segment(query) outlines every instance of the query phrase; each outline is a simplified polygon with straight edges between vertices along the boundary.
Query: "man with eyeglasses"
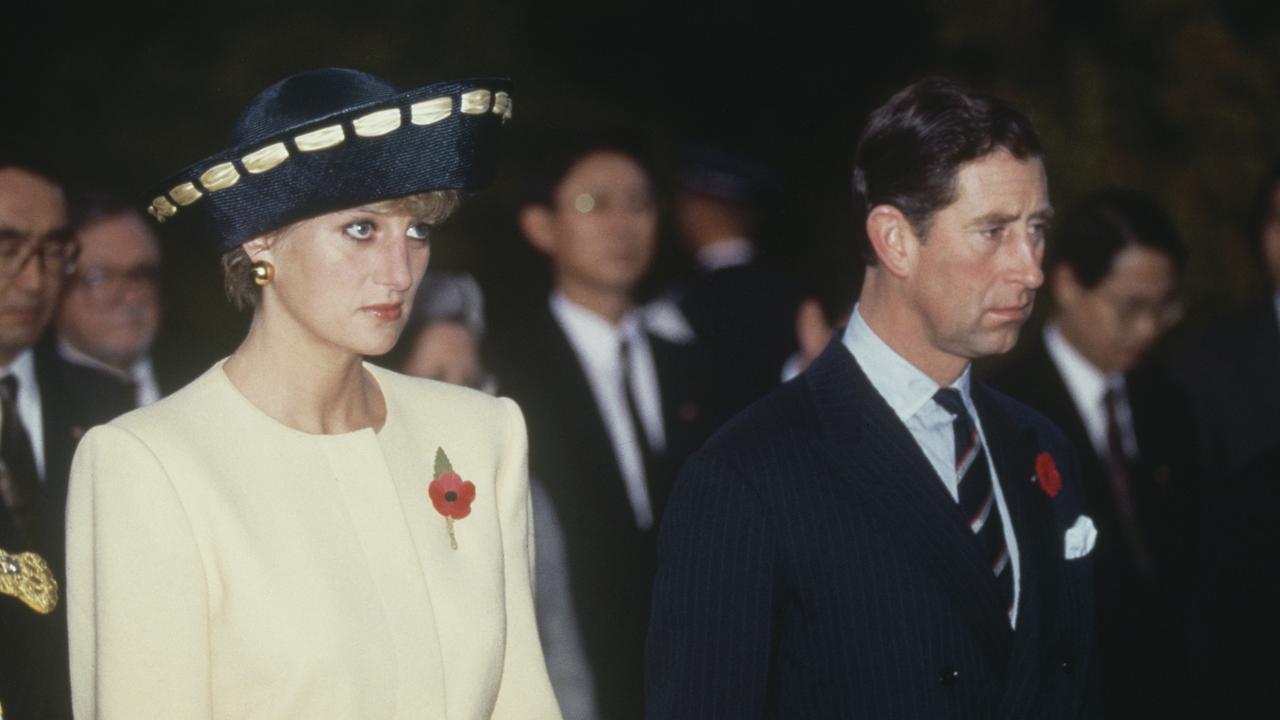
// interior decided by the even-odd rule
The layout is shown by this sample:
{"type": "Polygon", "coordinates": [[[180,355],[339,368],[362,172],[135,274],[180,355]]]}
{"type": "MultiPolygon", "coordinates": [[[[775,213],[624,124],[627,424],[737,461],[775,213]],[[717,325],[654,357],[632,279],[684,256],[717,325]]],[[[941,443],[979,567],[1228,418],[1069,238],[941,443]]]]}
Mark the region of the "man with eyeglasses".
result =
{"type": "Polygon", "coordinates": [[[141,213],[120,199],[105,193],[87,193],[77,198],[73,210],[77,238],[81,248],[75,271],[68,277],[55,321],[58,351],[65,360],[113,375],[133,388],[135,406],[142,407],[160,398],[163,394],[150,351],[161,320],[160,289],[161,252],[159,242],[141,213]]]}
{"type": "MultiPolygon", "coordinates": [[[[544,148],[518,219],[526,240],[547,259],[554,287],[548,298],[532,302],[520,328],[492,333],[489,360],[497,378],[499,392],[519,402],[529,429],[531,475],[539,480],[562,527],[572,598],[592,679],[562,677],[565,644],[545,622],[545,604],[539,610],[553,683],[567,718],[640,719],[642,712],[643,649],[654,565],[656,529],[676,467],[700,439],[699,407],[690,374],[690,348],[652,321],[637,302],[638,289],[650,269],[657,249],[659,213],[652,177],[641,155],[628,138],[588,137],[544,148]]],[[[539,577],[554,570],[539,566],[539,577]]]]}
{"type": "Polygon", "coordinates": [[[1046,414],[1067,433],[1082,461],[1086,508],[1100,532],[1095,561],[1104,709],[1118,717],[1180,717],[1187,705],[1186,627],[1181,619],[1197,549],[1195,445],[1188,403],[1148,354],[1152,347],[1180,317],[1179,282],[1186,260],[1186,248],[1168,214],[1151,199],[1130,190],[1111,188],[1091,193],[1068,214],[1051,242],[1045,265],[1054,307],[1042,334],[1027,333],[1031,341],[1015,362],[992,379],[994,385],[1046,414]]]}
{"type": "MultiPolygon", "coordinates": [[[[65,197],[59,185],[43,174],[0,158],[0,547],[11,553],[32,552],[46,559],[62,591],[65,587],[64,525],[67,478],[76,443],[89,427],[127,410],[130,405],[119,384],[95,371],[71,365],[36,345],[51,320],[66,275],[74,269],[79,247],[68,221],[65,197]]],[[[62,599],[52,613],[41,616],[15,598],[0,595],[0,705],[6,718],[70,718],[66,617],[62,599]]]]}

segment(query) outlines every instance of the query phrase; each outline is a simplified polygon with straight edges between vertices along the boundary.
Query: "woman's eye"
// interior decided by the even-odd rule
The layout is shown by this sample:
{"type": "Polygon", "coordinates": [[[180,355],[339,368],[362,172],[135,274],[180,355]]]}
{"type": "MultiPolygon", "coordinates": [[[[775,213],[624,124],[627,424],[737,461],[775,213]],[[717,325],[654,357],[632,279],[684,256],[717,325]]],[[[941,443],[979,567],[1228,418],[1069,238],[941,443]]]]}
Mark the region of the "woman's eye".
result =
{"type": "Polygon", "coordinates": [[[374,228],[373,223],[366,221],[358,221],[348,224],[343,231],[350,237],[361,240],[368,239],[372,236],[374,228]]]}
{"type": "Polygon", "coordinates": [[[407,234],[410,238],[424,242],[429,241],[431,226],[426,223],[419,223],[408,227],[407,234]]]}

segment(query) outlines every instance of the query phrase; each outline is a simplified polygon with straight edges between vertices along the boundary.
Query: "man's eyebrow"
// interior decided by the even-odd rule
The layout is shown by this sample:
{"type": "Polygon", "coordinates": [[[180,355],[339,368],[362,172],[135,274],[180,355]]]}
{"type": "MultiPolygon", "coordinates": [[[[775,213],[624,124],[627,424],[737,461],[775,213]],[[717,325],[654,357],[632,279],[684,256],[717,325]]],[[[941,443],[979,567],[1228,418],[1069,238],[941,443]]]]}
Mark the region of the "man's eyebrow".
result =
{"type": "Polygon", "coordinates": [[[1008,224],[1018,219],[1019,215],[999,212],[991,212],[973,219],[967,224],[971,227],[982,227],[1008,224]]]}
{"type": "Polygon", "coordinates": [[[75,233],[72,227],[68,225],[52,229],[43,236],[42,240],[47,239],[52,239],[64,242],[70,241],[74,239],[75,233]]]}
{"type": "Polygon", "coordinates": [[[0,239],[16,239],[20,240],[27,238],[27,233],[24,232],[13,226],[0,225],[0,239]]]}
{"type": "MultiPolygon", "coordinates": [[[[980,227],[1004,225],[1017,221],[1021,216],[1016,214],[997,212],[992,212],[973,219],[969,224],[970,227],[980,227]]],[[[1046,207],[1031,214],[1029,219],[1043,222],[1051,220],[1054,216],[1054,210],[1050,207],[1046,207]]]]}

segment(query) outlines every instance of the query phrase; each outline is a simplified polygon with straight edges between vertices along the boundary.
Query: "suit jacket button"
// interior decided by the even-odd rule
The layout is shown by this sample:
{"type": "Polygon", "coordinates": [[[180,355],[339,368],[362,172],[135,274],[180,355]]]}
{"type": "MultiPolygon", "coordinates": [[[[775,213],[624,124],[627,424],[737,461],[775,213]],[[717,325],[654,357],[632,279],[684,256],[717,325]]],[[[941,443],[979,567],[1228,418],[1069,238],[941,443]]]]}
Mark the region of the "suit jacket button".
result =
{"type": "Polygon", "coordinates": [[[1061,668],[1064,673],[1069,675],[1074,673],[1075,667],[1075,662],[1073,657],[1065,657],[1061,663],[1061,668]]]}
{"type": "Polygon", "coordinates": [[[955,684],[958,680],[959,676],[959,671],[951,666],[942,668],[938,674],[938,680],[942,685],[947,686],[955,684]]]}

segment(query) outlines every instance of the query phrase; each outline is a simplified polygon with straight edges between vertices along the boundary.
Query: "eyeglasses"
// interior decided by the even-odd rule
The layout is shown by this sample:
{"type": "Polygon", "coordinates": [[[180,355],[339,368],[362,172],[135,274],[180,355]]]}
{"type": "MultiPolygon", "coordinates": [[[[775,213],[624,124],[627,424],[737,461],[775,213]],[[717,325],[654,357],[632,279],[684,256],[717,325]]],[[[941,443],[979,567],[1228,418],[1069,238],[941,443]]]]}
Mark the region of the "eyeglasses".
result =
{"type": "Polygon", "coordinates": [[[75,269],[75,261],[80,251],[80,244],[69,236],[52,235],[38,241],[30,241],[26,237],[14,234],[0,234],[0,279],[8,279],[19,275],[30,260],[35,257],[39,263],[40,271],[47,274],[70,273],[75,269]]]}
{"type": "Polygon", "coordinates": [[[93,267],[80,268],[71,276],[74,286],[80,288],[95,297],[109,297],[128,290],[150,292],[158,289],[160,282],[160,267],[154,264],[145,264],[122,270],[118,269],[93,267]]]}
{"type": "Polygon", "coordinates": [[[1166,329],[1176,324],[1184,316],[1185,306],[1182,300],[1177,298],[1168,298],[1160,300],[1130,296],[1116,296],[1104,295],[1106,301],[1115,313],[1117,319],[1123,327],[1132,327],[1142,318],[1150,318],[1159,328],[1166,329]]]}

